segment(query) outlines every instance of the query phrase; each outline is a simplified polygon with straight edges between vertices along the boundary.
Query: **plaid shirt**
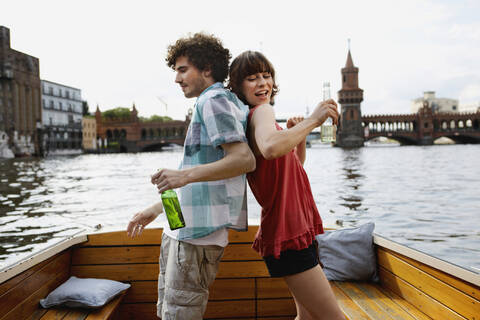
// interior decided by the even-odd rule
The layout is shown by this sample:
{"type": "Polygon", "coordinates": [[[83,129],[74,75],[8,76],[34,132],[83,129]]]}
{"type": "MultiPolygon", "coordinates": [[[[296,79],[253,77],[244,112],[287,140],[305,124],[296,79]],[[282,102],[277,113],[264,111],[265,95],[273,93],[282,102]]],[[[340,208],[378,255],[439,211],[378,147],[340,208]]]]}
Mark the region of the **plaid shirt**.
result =
{"type": "MultiPolygon", "coordinates": [[[[224,88],[221,83],[216,83],[203,91],[196,101],[192,119],[188,129],[184,145],[184,154],[180,169],[193,167],[217,161],[226,155],[220,145],[235,142],[247,142],[246,131],[248,108],[232,93],[224,88]]],[[[195,239],[204,237],[224,227],[240,230],[247,230],[247,211],[246,176],[244,175],[222,180],[192,183],[180,188],[180,203],[186,226],[177,232],[167,231],[170,236],[179,240],[195,239]]]]}

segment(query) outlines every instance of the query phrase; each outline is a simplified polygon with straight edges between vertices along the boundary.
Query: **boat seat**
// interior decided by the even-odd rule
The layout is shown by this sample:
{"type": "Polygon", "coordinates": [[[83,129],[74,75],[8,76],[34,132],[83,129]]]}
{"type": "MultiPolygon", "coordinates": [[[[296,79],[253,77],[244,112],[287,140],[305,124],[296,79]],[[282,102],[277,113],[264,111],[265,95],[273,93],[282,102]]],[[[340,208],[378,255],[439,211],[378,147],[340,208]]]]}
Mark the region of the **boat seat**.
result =
{"type": "Polygon", "coordinates": [[[62,308],[51,308],[38,319],[43,320],[63,319],[64,320],[101,320],[114,319],[114,316],[120,305],[122,300],[126,293],[124,292],[118,296],[100,309],[84,309],[62,308]]]}
{"type": "Polygon", "coordinates": [[[347,319],[352,320],[375,319],[373,320],[396,319],[419,320],[432,319],[426,315],[414,306],[401,297],[379,285],[369,282],[347,282],[331,281],[330,283],[339,304],[347,319]]]}

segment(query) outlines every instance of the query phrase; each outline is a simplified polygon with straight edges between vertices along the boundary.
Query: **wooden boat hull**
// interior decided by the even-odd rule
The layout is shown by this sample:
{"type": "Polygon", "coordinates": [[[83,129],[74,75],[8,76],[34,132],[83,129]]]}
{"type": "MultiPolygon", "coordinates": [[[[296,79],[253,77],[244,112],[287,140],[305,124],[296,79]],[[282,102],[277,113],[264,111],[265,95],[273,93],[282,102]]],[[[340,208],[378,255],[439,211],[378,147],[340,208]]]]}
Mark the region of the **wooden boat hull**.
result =
{"type": "MultiPolygon", "coordinates": [[[[37,319],[46,312],[38,306],[38,301],[70,276],[104,278],[128,282],[132,285],[122,301],[116,319],[157,319],[156,312],[158,265],[162,229],[146,229],[140,238],[132,239],[128,238],[125,231],[79,235],[67,241],[0,273],[0,320],[37,319]]],[[[480,277],[476,274],[379,237],[375,237],[381,284],[342,282],[331,282],[332,288],[345,314],[350,319],[480,319],[480,277]]],[[[215,281],[211,288],[205,319],[294,319],[296,312],[294,302],[286,285],[283,280],[270,278],[264,263],[251,246],[258,227],[253,226],[246,232],[230,232],[230,244],[226,249],[215,281]]]]}

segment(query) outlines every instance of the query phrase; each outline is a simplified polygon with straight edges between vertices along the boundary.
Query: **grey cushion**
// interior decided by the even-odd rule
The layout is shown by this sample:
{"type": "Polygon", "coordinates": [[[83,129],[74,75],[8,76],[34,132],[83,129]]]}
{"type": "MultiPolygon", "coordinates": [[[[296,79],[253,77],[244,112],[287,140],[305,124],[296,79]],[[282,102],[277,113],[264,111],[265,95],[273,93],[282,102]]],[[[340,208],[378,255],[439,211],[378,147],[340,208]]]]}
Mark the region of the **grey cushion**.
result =
{"type": "Polygon", "coordinates": [[[78,278],[73,276],[53,291],[44,299],[40,300],[40,303],[45,309],[53,306],[62,305],[69,307],[94,308],[101,307],[120,293],[130,287],[130,284],[126,284],[116,281],[104,279],[84,278],[78,278]]]}
{"type": "Polygon", "coordinates": [[[328,280],[349,281],[353,280],[358,281],[370,280],[375,282],[379,280],[377,275],[376,258],[373,242],[373,232],[375,224],[372,221],[357,228],[344,229],[331,231],[316,236],[318,243],[320,260],[324,267],[323,270],[328,280]]]}

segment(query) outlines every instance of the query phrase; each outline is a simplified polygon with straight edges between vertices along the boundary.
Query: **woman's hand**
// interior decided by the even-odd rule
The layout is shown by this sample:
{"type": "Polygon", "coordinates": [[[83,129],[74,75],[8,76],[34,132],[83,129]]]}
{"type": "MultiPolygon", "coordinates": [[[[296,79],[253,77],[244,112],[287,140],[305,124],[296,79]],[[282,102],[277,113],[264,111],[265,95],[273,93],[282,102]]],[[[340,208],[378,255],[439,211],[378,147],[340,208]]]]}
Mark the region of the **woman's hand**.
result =
{"type": "Polygon", "coordinates": [[[338,114],[337,104],[333,99],[329,99],[327,100],[322,102],[317,105],[317,106],[309,117],[313,119],[317,122],[318,126],[322,125],[326,120],[329,116],[332,120],[333,125],[337,125],[338,123],[339,113],[338,114]]]}
{"type": "Polygon", "coordinates": [[[157,216],[163,211],[163,207],[161,202],[160,202],[142,211],[135,214],[129,222],[127,229],[127,235],[132,238],[139,236],[147,225],[156,219],[157,216]]]}
{"type": "Polygon", "coordinates": [[[304,120],[304,117],[300,116],[298,117],[293,117],[288,119],[286,125],[288,129],[292,128],[293,127],[304,120]]]}

